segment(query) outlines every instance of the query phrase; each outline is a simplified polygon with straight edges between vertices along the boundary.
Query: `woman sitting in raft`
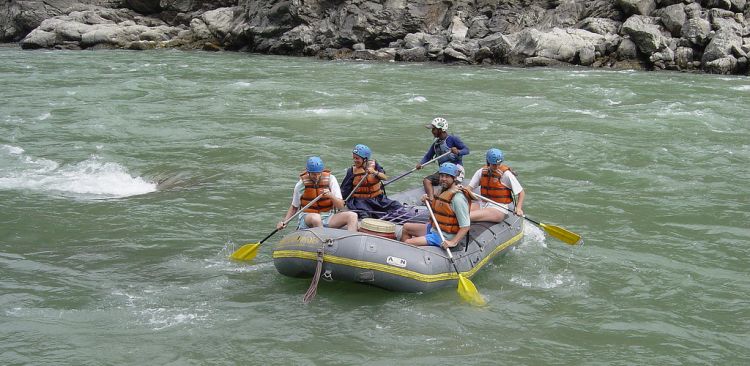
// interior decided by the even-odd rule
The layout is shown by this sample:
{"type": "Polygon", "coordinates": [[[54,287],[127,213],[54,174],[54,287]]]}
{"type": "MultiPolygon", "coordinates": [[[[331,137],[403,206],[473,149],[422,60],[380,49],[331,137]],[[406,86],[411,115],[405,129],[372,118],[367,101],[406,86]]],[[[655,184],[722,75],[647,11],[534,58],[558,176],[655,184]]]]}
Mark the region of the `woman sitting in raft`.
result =
{"type": "Polygon", "coordinates": [[[388,199],[385,194],[382,181],[388,179],[383,168],[375,160],[371,159],[372,151],[367,145],[359,144],[354,147],[352,156],[353,160],[353,166],[348,169],[341,186],[343,196],[347,197],[346,202],[346,207],[357,213],[360,218],[379,218],[388,213],[399,209],[402,207],[399,202],[388,199]]]}

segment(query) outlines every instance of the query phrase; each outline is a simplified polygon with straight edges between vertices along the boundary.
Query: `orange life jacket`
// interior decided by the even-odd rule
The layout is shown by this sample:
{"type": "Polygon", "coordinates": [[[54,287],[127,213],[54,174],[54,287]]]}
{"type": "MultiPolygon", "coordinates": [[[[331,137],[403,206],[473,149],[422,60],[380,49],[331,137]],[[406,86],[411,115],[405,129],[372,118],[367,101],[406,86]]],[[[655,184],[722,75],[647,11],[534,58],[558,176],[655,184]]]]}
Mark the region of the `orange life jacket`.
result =
{"type": "Polygon", "coordinates": [[[501,176],[507,171],[512,171],[510,167],[502,164],[499,167],[499,172],[496,170],[491,172],[489,166],[485,166],[482,170],[482,173],[480,181],[480,188],[481,195],[486,197],[498,203],[502,203],[507,204],[513,202],[512,190],[501,183],[501,176]]]}
{"type": "MultiPolygon", "coordinates": [[[[330,191],[330,170],[327,169],[322,172],[318,182],[314,182],[306,171],[300,174],[300,177],[305,187],[300,199],[301,206],[305,206],[319,195],[326,189],[330,191]]],[[[333,207],[333,202],[331,198],[322,197],[311,206],[304,210],[304,212],[313,213],[318,213],[330,211],[333,207]]]]}
{"type": "MultiPolygon", "coordinates": [[[[358,198],[372,198],[377,197],[383,194],[382,184],[379,178],[377,178],[377,174],[368,174],[366,178],[353,194],[353,197],[358,198]]],[[[360,167],[352,167],[353,179],[352,181],[353,187],[357,187],[360,182],[367,171],[360,167]]],[[[368,167],[375,167],[375,160],[368,160],[368,167]]]]}
{"type": "Polygon", "coordinates": [[[461,192],[467,199],[470,210],[471,197],[466,188],[459,186],[455,186],[450,189],[440,194],[435,200],[432,207],[437,221],[437,224],[443,232],[453,234],[457,233],[460,229],[456,215],[451,206],[451,202],[455,194],[461,192]]]}

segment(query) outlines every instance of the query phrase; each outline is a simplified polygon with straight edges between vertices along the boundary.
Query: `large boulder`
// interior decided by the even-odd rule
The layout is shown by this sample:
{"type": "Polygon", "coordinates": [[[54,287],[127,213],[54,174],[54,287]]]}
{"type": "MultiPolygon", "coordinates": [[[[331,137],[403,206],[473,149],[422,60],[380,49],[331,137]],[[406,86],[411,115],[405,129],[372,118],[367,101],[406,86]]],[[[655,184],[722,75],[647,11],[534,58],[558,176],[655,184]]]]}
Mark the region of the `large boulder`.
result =
{"type": "Polygon", "coordinates": [[[666,41],[664,37],[659,18],[637,15],[633,15],[625,21],[622,26],[622,30],[623,34],[628,35],[642,53],[649,55],[662,49],[665,45],[666,41]]]}
{"type": "Polygon", "coordinates": [[[512,63],[521,63],[524,59],[537,56],[569,63],[574,63],[579,56],[581,49],[594,49],[601,54],[606,52],[606,41],[605,36],[580,29],[566,29],[555,28],[548,32],[544,32],[534,29],[525,30],[519,33],[516,44],[510,52],[509,59],[512,63]]]}
{"type": "Polygon", "coordinates": [[[711,30],[711,26],[710,22],[702,17],[702,13],[699,6],[694,3],[685,8],[687,18],[688,18],[681,28],[681,37],[690,43],[696,46],[703,46],[708,42],[711,30]]]}
{"type": "Polygon", "coordinates": [[[627,14],[649,16],[656,8],[656,4],[654,0],[616,0],[617,3],[627,14]]]}
{"type": "Polygon", "coordinates": [[[660,18],[663,25],[669,31],[673,37],[679,37],[681,33],[683,24],[687,21],[687,16],[684,4],[678,3],[655,11],[654,14],[660,18]]]}
{"type": "Polygon", "coordinates": [[[730,30],[719,30],[714,35],[704,50],[701,60],[704,65],[712,61],[728,57],[733,55],[733,49],[741,49],[743,42],[742,37],[730,30]]]}

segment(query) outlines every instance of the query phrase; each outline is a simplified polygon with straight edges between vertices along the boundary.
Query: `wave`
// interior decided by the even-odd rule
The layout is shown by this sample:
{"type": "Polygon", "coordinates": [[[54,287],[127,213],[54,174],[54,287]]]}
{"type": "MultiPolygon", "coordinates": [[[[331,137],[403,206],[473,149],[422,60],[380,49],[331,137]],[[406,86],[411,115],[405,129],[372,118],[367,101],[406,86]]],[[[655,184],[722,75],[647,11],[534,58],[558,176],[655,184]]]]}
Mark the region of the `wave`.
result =
{"type": "Polygon", "coordinates": [[[129,174],[126,168],[118,163],[102,161],[100,157],[94,155],[83,161],[74,164],[62,165],[52,160],[41,158],[35,158],[26,154],[22,148],[8,145],[0,145],[0,190],[27,190],[58,195],[97,199],[108,198],[120,198],[144,194],[156,191],[157,184],[129,174]]]}

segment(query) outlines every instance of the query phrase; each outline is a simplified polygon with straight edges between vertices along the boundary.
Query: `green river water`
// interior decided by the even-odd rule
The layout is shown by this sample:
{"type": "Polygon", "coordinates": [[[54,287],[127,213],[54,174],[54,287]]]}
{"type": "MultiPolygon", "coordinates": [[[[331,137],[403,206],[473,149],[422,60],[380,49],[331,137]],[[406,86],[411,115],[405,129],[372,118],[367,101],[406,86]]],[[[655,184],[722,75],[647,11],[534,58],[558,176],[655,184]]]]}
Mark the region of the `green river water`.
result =
{"type": "MultiPolygon", "coordinates": [[[[750,361],[750,90],[747,77],[582,69],[528,69],[388,63],[338,62],[232,53],[160,51],[23,51],[7,46],[0,53],[0,365],[201,365],[205,364],[396,365],[747,365],[750,361]],[[255,261],[240,264],[226,259],[233,247],[265,237],[286,212],[297,175],[309,155],[320,155],[341,181],[350,162],[352,146],[367,143],[392,177],[413,167],[428,148],[432,136],[422,125],[441,115],[473,151],[463,160],[471,173],[481,165],[487,148],[500,147],[526,189],[525,212],[534,219],[566,228],[584,237],[584,246],[568,246],[529,224],[520,246],[471,278],[489,305],[478,308],[462,302],[453,288],[426,294],[395,293],[364,285],[322,282],[312,304],[301,304],[310,280],[282,277],[273,266],[271,251],[281,233],[264,243],[255,261]]],[[[391,185],[392,193],[421,183],[421,171],[391,185]]]]}

